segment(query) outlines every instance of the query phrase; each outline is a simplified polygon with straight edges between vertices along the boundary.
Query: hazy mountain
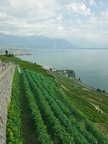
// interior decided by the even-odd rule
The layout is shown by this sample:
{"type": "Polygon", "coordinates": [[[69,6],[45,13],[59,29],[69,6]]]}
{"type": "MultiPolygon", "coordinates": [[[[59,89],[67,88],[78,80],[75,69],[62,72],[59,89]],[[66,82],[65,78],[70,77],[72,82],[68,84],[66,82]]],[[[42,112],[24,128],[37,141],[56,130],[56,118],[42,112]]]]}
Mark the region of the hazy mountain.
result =
{"type": "Polygon", "coordinates": [[[8,46],[12,47],[27,48],[74,48],[78,47],[78,46],[71,43],[64,39],[56,38],[51,38],[44,36],[29,36],[23,37],[15,36],[7,35],[0,33],[0,45],[8,46]]]}
{"type": "Polygon", "coordinates": [[[20,37],[16,36],[7,35],[0,33],[0,44],[6,46],[16,46],[20,47],[21,45],[22,44],[27,42],[25,39],[20,37]]]}
{"type": "Polygon", "coordinates": [[[103,44],[103,48],[107,48],[108,50],[108,44],[104,45],[103,44]]]}
{"type": "Polygon", "coordinates": [[[76,39],[78,40],[74,40],[74,43],[79,43],[77,44],[81,47],[79,48],[103,48],[103,44],[98,42],[99,43],[91,41],[84,39],[78,39],[80,40],[76,39]]]}

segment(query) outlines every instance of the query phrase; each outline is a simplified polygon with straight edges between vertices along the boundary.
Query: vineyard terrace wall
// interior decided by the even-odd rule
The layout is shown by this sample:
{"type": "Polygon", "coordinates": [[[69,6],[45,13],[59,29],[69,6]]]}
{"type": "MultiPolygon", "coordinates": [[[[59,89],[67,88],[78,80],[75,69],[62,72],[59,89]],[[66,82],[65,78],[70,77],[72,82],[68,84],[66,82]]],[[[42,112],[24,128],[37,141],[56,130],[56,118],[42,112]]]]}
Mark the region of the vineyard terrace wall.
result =
{"type": "Polygon", "coordinates": [[[8,104],[10,101],[11,92],[12,86],[13,77],[15,69],[15,65],[14,64],[10,62],[11,63],[4,63],[0,61],[0,144],[6,144],[6,129],[7,117],[7,113],[8,109],[7,111],[8,104]]]}

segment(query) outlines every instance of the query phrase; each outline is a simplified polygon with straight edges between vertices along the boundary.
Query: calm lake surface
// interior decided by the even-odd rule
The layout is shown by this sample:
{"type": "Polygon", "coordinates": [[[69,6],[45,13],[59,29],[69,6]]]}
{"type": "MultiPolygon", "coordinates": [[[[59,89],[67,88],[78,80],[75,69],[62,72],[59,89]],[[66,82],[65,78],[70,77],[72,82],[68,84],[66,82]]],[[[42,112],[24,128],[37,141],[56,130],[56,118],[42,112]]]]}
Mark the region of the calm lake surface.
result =
{"type": "Polygon", "coordinates": [[[51,50],[38,50],[34,52],[33,50],[32,55],[28,56],[30,55],[18,56],[18,57],[24,60],[35,62],[38,64],[45,66],[51,66],[55,68],[56,69],[67,69],[74,70],[76,74],[76,78],[80,78],[82,82],[95,88],[99,88],[108,92],[108,49],[98,50],[100,49],[55,49],[51,50]]]}

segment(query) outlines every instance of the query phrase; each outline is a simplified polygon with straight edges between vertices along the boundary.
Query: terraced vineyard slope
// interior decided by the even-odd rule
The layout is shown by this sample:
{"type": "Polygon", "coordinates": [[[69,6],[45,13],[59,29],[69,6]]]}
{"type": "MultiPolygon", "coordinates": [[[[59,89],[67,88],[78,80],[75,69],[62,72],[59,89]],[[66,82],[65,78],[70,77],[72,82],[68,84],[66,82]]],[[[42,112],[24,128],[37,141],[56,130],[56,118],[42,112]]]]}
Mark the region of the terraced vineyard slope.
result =
{"type": "Polygon", "coordinates": [[[105,138],[103,134],[99,132],[99,131],[89,119],[77,108],[72,104],[69,98],[67,98],[65,94],[61,91],[60,86],[54,79],[32,71],[26,70],[22,70],[20,74],[16,68],[16,71],[14,77],[12,94],[11,101],[9,108],[7,128],[7,143],[29,144],[34,144],[38,143],[43,144],[79,144],[107,144],[108,142],[107,138],[105,138]],[[16,85],[18,87],[13,87],[16,85]]]}
{"type": "Polygon", "coordinates": [[[66,97],[68,97],[72,104],[76,107],[81,111],[82,111],[85,116],[96,125],[99,130],[107,137],[108,137],[108,93],[102,93],[98,92],[94,89],[84,84],[76,79],[72,78],[71,79],[62,75],[57,73],[58,72],[53,72],[53,76],[55,77],[56,82],[58,82],[62,91],[65,93],[66,97]]]}
{"type": "Polygon", "coordinates": [[[7,144],[47,144],[51,143],[58,144],[102,144],[108,144],[108,93],[102,93],[96,92],[96,90],[84,85],[76,79],[71,78],[71,79],[61,75],[55,72],[51,74],[40,66],[35,63],[28,62],[14,57],[10,57],[0,56],[1,61],[8,61],[16,64],[17,66],[14,75],[12,91],[11,100],[8,107],[7,136],[7,144]]]}

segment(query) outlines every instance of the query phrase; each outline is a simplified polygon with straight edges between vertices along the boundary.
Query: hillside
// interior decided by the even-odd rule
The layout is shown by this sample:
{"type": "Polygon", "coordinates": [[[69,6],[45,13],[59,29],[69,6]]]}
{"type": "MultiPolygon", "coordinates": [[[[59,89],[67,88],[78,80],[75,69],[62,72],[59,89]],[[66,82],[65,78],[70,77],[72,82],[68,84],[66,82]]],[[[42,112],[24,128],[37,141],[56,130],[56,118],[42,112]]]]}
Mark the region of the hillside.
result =
{"type": "Polygon", "coordinates": [[[11,61],[18,65],[19,65],[16,69],[14,76],[13,82],[12,93],[11,101],[8,108],[7,136],[7,143],[29,144],[40,143],[47,144],[51,143],[58,144],[93,144],[97,143],[100,144],[108,144],[107,136],[108,138],[108,95],[96,92],[96,91],[83,86],[76,79],[68,78],[56,72],[50,73],[45,70],[40,66],[26,61],[23,61],[17,58],[11,58],[0,56],[0,59],[7,61],[11,61]]]}

